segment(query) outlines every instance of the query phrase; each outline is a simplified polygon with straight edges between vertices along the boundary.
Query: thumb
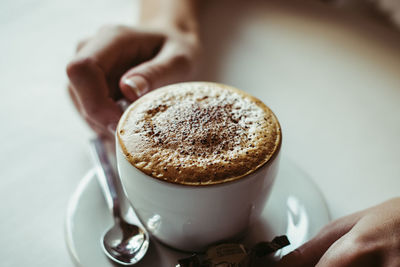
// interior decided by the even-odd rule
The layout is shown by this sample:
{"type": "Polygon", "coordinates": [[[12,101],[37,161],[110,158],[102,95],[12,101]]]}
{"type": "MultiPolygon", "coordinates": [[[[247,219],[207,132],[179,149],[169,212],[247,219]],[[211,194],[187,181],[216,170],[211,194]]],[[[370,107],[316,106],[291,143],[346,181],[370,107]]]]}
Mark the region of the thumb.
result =
{"type": "Polygon", "coordinates": [[[129,70],[121,77],[119,85],[122,93],[128,100],[133,101],[150,91],[165,85],[186,80],[189,79],[192,73],[192,61],[189,56],[176,49],[164,47],[156,57],[150,60],[132,68],[129,70]]]}

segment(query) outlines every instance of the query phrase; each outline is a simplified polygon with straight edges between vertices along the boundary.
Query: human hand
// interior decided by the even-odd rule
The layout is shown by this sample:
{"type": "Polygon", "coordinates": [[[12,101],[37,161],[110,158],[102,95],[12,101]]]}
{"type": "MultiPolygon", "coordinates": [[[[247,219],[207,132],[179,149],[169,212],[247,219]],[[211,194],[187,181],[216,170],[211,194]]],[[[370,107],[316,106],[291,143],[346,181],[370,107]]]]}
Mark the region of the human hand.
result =
{"type": "Polygon", "coordinates": [[[278,263],[276,267],[306,267],[310,266],[327,267],[376,267],[381,266],[393,267],[400,266],[400,198],[396,198],[376,206],[339,219],[330,223],[325,227],[311,240],[286,256],[278,263]]]}
{"type": "Polygon", "coordinates": [[[110,137],[122,113],[116,102],[123,97],[132,102],[144,94],[154,89],[167,84],[190,79],[194,73],[199,54],[199,45],[198,36],[191,32],[184,32],[172,28],[160,30],[152,29],[139,29],[123,26],[108,26],[102,28],[95,36],[79,44],[74,59],[67,65],[67,72],[70,83],[68,87],[71,98],[80,113],[93,130],[104,137],[110,137]]]}

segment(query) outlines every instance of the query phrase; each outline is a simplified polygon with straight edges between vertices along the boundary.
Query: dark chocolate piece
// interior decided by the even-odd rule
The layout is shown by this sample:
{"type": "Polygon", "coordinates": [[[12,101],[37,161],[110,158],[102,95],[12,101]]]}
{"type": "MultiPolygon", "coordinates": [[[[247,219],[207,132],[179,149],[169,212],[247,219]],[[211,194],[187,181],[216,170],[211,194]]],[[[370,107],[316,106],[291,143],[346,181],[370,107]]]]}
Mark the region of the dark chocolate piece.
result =
{"type": "Polygon", "coordinates": [[[251,252],[255,254],[258,257],[262,257],[266,255],[276,251],[290,244],[289,240],[288,240],[287,236],[279,236],[274,238],[271,242],[261,242],[256,244],[251,250],[251,252]]]}

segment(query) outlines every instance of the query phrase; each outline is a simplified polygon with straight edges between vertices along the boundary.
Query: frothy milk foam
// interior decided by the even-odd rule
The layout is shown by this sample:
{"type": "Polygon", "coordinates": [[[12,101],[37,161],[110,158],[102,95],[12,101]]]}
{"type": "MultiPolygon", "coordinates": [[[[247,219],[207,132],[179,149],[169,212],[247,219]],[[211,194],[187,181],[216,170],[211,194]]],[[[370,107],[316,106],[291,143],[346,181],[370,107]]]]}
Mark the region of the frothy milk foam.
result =
{"type": "Polygon", "coordinates": [[[128,161],[139,170],[154,178],[184,185],[204,185],[217,184],[238,179],[255,171],[271,159],[279,149],[281,142],[281,130],[278,120],[269,108],[259,100],[242,91],[225,85],[205,82],[191,82],[171,85],[156,90],[144,96],[132,104],[121,119],[117,131],[118,141],[128,161]]]}

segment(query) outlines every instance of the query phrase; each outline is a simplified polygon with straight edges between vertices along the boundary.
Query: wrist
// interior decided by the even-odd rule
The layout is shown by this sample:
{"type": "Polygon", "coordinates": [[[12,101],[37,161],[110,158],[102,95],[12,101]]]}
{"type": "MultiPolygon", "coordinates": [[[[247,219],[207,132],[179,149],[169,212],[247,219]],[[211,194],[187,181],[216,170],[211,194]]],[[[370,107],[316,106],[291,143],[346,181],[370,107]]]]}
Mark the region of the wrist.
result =
{"type": "Polygon", "coordinates": [[[157,18],[144,19],[139,22],[139,25],[148,28],[162,31],[173,32],[183,34],[188,34],[198,36],[199,32],[198,22],[194,19],[188,20],[184,20],[176,18],[165,18],[155,17],[157,18]]]}
{"type": "Polygon", "coordinates": [[[200,4],[199,0],[142,0],[142,10],[140,20],[140,25],[146,27],[172,32],[179,34],[186,34],[195,36],[199,36],[199,26],[198,19],[200,4]]]}
{"type": "Polygon", "coordinates": [[[168,22],[161,20],[153,20],[151,21],[142,21],[139,25],[141,28],[160,33],[164,35],[171,36],[181,37],[192,42],[196,43],[200,42],[200,34],[197,26],[191,25],[183,25],[178,22],[168,21],[168,22]]]}

